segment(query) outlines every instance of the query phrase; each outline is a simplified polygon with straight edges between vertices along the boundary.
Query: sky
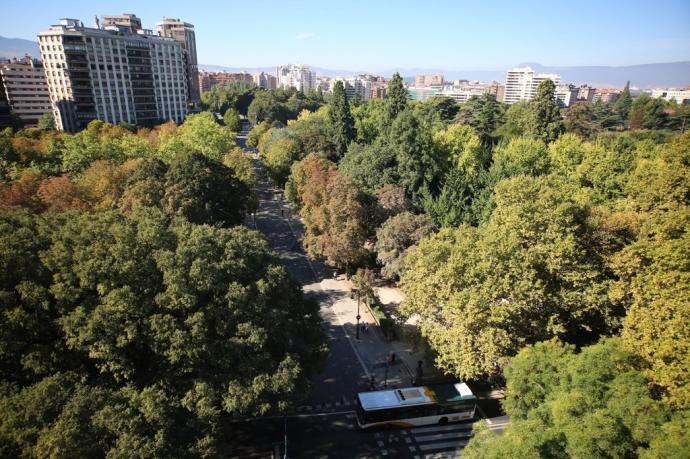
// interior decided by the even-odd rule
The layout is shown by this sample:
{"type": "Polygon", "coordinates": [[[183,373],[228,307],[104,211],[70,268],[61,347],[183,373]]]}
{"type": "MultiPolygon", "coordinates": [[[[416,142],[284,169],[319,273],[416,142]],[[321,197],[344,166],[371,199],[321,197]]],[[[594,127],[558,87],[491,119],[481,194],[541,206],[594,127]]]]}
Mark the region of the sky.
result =
{"type": "Polygon", "coordinates": [[[245,68],[266,67],[287,63],[304,63],[323,68],[357,71],[381,71],[394,68],[416,68],[462,70],[503,70],[521,63],[534,62],[550,66],[599,65],[615,66],[690,60],[690,0],[589,0],[567,1],[508,0],[402,1],[317,1],[229,0],[212,2],[203,0],[90,1],[4,0],[0,36],[36,40],[36,34],[63,17],[77,18],[92,27],[95,14],[135,13],[142,19],[145,28],[155,29],[155,22],[166,16],[182,19],[195,25],[199,63],[245,68]]]}

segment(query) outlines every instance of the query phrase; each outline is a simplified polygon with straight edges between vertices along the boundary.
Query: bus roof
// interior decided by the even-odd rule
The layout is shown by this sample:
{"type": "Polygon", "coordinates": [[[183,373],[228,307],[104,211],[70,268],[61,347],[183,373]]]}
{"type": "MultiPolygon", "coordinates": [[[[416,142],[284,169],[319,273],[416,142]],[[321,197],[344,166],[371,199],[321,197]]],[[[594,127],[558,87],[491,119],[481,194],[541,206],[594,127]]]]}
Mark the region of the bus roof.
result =
{"type": "Polygon", "coordinates": [[[451,403],[466,400],[476,400],[476,398],[465,383],[458,383],[454,384],[440,384],[418,387],[414,387],[390,390],[367,392],[359,393],[358,397],[361,405],[364,410],[372,410],[397,407],[419,405],[424,405],[436,403],[451,403]]]}

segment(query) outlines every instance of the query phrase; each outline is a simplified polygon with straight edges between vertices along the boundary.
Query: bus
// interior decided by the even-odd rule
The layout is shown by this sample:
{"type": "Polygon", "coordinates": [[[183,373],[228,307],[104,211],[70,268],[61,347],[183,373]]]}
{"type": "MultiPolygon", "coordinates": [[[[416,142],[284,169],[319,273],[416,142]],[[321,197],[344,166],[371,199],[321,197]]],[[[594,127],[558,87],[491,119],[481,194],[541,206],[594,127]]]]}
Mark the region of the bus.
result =
{"type": "Polygon", "coordinates": [[[379,391],[363,392],[358,394],[356,414],[359,427],[363,429],[385,426],[410,427],[433,424],[445,424],[452,421],[470,420],[474,418],[477,398],[465,383],[448,383],[379,391]]]}

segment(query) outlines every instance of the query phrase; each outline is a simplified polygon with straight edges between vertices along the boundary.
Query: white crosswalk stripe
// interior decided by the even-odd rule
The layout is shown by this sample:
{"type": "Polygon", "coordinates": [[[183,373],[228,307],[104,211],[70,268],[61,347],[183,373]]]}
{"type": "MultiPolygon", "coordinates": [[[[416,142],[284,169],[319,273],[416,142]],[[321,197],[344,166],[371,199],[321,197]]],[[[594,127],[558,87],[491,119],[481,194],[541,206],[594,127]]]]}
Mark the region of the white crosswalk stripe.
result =
{"type": "Polygon", "coordinates": [[[460,453],[462,449],[469,441],[472,435],[472,422],[456,423],[452,424],[420,427],[408,429],[407,431],[414,440],[415,445],[408,444],[411,453],[421,452],[423,459],[442,459],[461,458],[460,453]]]}

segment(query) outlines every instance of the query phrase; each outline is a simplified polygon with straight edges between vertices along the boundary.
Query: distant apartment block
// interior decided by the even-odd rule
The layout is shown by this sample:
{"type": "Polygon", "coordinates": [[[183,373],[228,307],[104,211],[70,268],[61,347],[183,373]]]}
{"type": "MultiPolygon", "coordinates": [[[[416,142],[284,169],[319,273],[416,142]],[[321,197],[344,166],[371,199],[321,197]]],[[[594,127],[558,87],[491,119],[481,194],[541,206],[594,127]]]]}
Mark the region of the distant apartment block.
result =
{"type": "Polygon", "coordinates": [[[577,99],[584,102],[591,103],[593,102],[596,89],[588,85],[581,85],[578,89],[578,95],[577,99]]]}
{"type": "Polygon", "coordinates": [[[286,65],[278,66],[276,74],[277,82],[277,87],[293,87],[300,91],[305,91],[315,89],[316,79],[315,72],[311,71],[309,65],[299,64],[288,64],[286,65]]]}
{"type": "Polygon", "coordinates": [[[665,89],[653,89],[651,92],[651,98],[659,98],[663,99],[667,101],[674,101],[679,104],[690,104],[690,88],[682,89],[665,89]]]}
{"type": "Polygon", "coordinates": [[[345,78],[341,77],[336,77],[328,80],[328,91],[332,92],[337,81],[342,81],[347,99],[352,100],[367,101],[376,98],[384,98],[386,93],[387,84],[383,77],[366,74],[354,76],[345,78]]]}
{"type": "Polygon", "coordinates": [[[47,83],[42,63],[38,60],[27,55],[24,59],[16,59],[0,63],[0,75],[2,79],[4,90],[4,95],[13,113],[19,117],[27,127],[34,127],[42,115],[51,111],[51,105],[47,83]]]}
{"type": "Polygon", "coordinates": [[[98,119],[112,123],[127,123],[146,125],[166,120],[183,121],[187,113],[188,92],[187,63],[181,43],[177,39],[157,36],[150,30],[136,28],[142,23],[133,15],[128,15],[125,25],[120,25],[110,16],[105,16],[103,27],[97,19],[95,28],[86,27],[78,19],[61,19],[59,24],[52,26],[38,35],[52,107],[58,129],[72,132],[80,130],[91,120],[98,119]]]}
{"type": "Polygon", "coordinates": [[[262,89],[271,90],[277,88],[277,78],[274,76],[264,72],[255,73],[252,77],[254,84],[258,87],[262,89]]]}
{"type": "Polygon", "coordinates": [[[439,74],[434,75],[417,75],[415,78],[415,87],[433,87],[437,86],[440,87],[444,85],[444,76],[439,74]]]}
{"type": "Polygon", "coordinates": [[[505,89],[503,100],[506,103],[511,104],[522,101],[530,101],[535,97],[537,88],[541,82],[547,79],[552,80],[557,87],[560,83],[560,76],[555,74],[536,74],[531,67],[516,67],[508,71],[506,76],[505,89]]]}
{"type": "Polygon", "coordinates": [[[6,98],[6,93],[2,79],[0,79],[0,129],[4,129],[13,125],[9,104],[6,98]]]}
{"type": "Polygon", "coordinates": [[[620,89],[612,88],[597,88],[592,99],[593,103],[601,102],[602,103],[612,103],[618,100],[619,96],[620,98],[621,91],[620,89]]]}
{"type": "Polygon", "coordinates": [[[573,85],[558,85],[555,91],[555,95],[557,103],[562,107],[568,107],[572,105],[578,101],[579,94],[580,88],[573,85]]]}
{"type": "Polygon", "coordinates": [[[186,67],[187,82],[189,102],[195,103],[199,101],[200,96],[200,92],[198,76],[198,63],[196,45],[196,40],[194,26],[179,19],[164,18],[163,20],[157,23],[157,29],[160,36],[174,39],[181,45],[186,67]]]}
{"type": "Polygon", "coordinates": [[[227,85],[236,82],[254,83],[253,75],[245,72],[234,73],[226,72],[202,72],[204,71],[198,73],[198,83],[201,93],[207,92],[208,91],[215,86],[220,85],[227,85]]]}

